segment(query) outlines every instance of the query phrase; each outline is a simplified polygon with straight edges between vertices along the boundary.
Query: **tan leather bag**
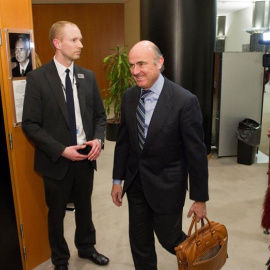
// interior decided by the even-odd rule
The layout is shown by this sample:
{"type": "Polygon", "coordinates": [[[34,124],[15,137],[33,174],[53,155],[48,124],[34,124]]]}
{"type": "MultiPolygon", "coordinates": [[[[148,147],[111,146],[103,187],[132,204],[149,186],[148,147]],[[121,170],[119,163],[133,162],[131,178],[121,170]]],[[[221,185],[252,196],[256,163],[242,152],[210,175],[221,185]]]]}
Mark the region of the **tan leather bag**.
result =
{"type": "Polygon", "coordinates": [[[188,233],[187,239],[181,243],[175,248],[178,264],[179,270],[218,270],[222,268],[225,263],[228,256],[227,253],[227,248],[228,236],[226,227],[222,224],[211,221],[206,217],[207,223],[206,225],[202,219],[201,224],[201,228],[197,229],[197,224],[194,217],[192,221],[188,233]],[[195,223],[195,231],[192,235],[191,233],[194,225],[195,223]]]}

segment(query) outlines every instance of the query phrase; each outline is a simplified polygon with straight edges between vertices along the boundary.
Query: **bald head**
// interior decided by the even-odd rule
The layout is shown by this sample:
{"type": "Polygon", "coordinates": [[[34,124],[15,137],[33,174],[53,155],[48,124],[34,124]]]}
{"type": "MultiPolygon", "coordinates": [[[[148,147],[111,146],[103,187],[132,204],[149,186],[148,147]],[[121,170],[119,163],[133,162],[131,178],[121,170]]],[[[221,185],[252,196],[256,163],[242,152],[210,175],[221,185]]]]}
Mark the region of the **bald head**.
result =
{"type": "MultiPolygon", "coordinates": [[[[134,50],[139,50],[143,52],[144,50],[147,54],[147,52],[151,54],[151,51],[155,56],[155,63],[160,57],[164,57],[163,56],[158,47],[152,42],[147,40],[143,40],[134,45],[130,51],[131,53],[133,49],[134,50]]],[[[163,65],[162,68],[161,73],[163,70],[163,65]]]]}
{"type": "Polygon", "coordinates": [[[153,49],[156,45],[152,42],[147,40],[142,40],[144,41],[141,41],[137,43],[132,47],[131,51],[134,50],[138,49],[153,50],[153,49]]]}
{"type": "Polygon", "coordinates": [[[130,70],[138,86],[144,89],[148,89],[152,87],[152,85],[156,82],[160,75],[163,69],[163,65],[164,61],[163,57],[159,49],[154,43],[150,41],[145,40],[139,42],[133,46],[129,53],[130,70]]]}

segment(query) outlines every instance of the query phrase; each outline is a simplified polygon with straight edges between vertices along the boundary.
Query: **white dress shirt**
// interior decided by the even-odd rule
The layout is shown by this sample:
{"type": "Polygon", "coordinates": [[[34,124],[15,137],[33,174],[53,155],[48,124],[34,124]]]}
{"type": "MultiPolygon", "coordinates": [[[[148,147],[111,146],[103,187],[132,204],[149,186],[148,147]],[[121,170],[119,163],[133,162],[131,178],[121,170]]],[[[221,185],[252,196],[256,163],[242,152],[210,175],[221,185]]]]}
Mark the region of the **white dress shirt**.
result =
{"type": "Polygon", "coordinates": [[[66,67],[60,64],[54,57],[54,61],[60,78],[62,83],[62,87],[65,98],[66,98],[65,87],[66,70],[67,68],[70,70],[69,74],[72,84],[73,93],[74,101],[75,114],[76,124],[77,144],[80,145],[86,142],[86,136],[83,127],[80,109],[80,106],[78,98],[77,87],[76,80],[74,72],[74,65],[73,61],[72,64],[68,67],[66,67]]]}

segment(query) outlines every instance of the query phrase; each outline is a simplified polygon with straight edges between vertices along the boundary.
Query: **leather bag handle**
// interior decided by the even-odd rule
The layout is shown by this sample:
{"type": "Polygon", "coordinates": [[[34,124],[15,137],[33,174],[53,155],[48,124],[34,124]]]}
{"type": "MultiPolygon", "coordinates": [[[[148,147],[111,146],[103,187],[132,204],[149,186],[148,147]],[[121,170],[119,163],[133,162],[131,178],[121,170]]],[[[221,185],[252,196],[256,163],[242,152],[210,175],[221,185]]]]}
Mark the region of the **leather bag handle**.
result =
{"type": "MultiPolygon", "coordinates": [[[[192,230],[194,226],[195,223],[195,229],[196,239],[197,241],[199,237],[198,236],[198,229],[197,225],[196,218],[194,215],[188,232],[188,237],[190,237],[192,230]]],[[[205,216],[205,217],[201,219],[201,227],[205,226],[204,225],[204,220],[205,218],[207,222],[208,222],[210,230],[212,230],[212,226],[209,219],[205,216]]]]}

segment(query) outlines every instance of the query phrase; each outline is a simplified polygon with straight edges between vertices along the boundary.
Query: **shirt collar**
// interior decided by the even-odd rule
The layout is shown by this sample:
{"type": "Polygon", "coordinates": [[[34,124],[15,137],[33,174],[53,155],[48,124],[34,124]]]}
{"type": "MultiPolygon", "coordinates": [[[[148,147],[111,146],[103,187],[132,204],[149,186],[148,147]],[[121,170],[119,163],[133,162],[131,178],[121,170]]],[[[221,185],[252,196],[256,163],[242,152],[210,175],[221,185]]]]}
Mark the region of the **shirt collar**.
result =
{"type": "Polygon", "coordinates": [[[69,67],[66,67],[61,64],[57,61],[55,57],[54,56],[54,60],[59,76],[61,77],[67,74],[65,73],[67,72],[65,72],[67,68],[70,70],[70,74],[69,72],[71,78],[73,77],[74,63],[73,61],[69,67]]]}
{"type": "Polygon", "coordinates": [[[24,70],[25,71],[28,65],[29,61],[29,59],[27,59],[25,64],[23,67],[20,62],[19,64],[20,68],[20,70],[21,72],[23,68],[24,70]]]}
{"type": "MultiPolygon", "coordinates": [[[[152,92],[159,96],[162,90],[164,83],[164,76],[163,78],[162,74],[160,74],[157,80],[150,89],[152,92]]],[[[143,90],[142,88],[141,90],[143,90]]]]}

